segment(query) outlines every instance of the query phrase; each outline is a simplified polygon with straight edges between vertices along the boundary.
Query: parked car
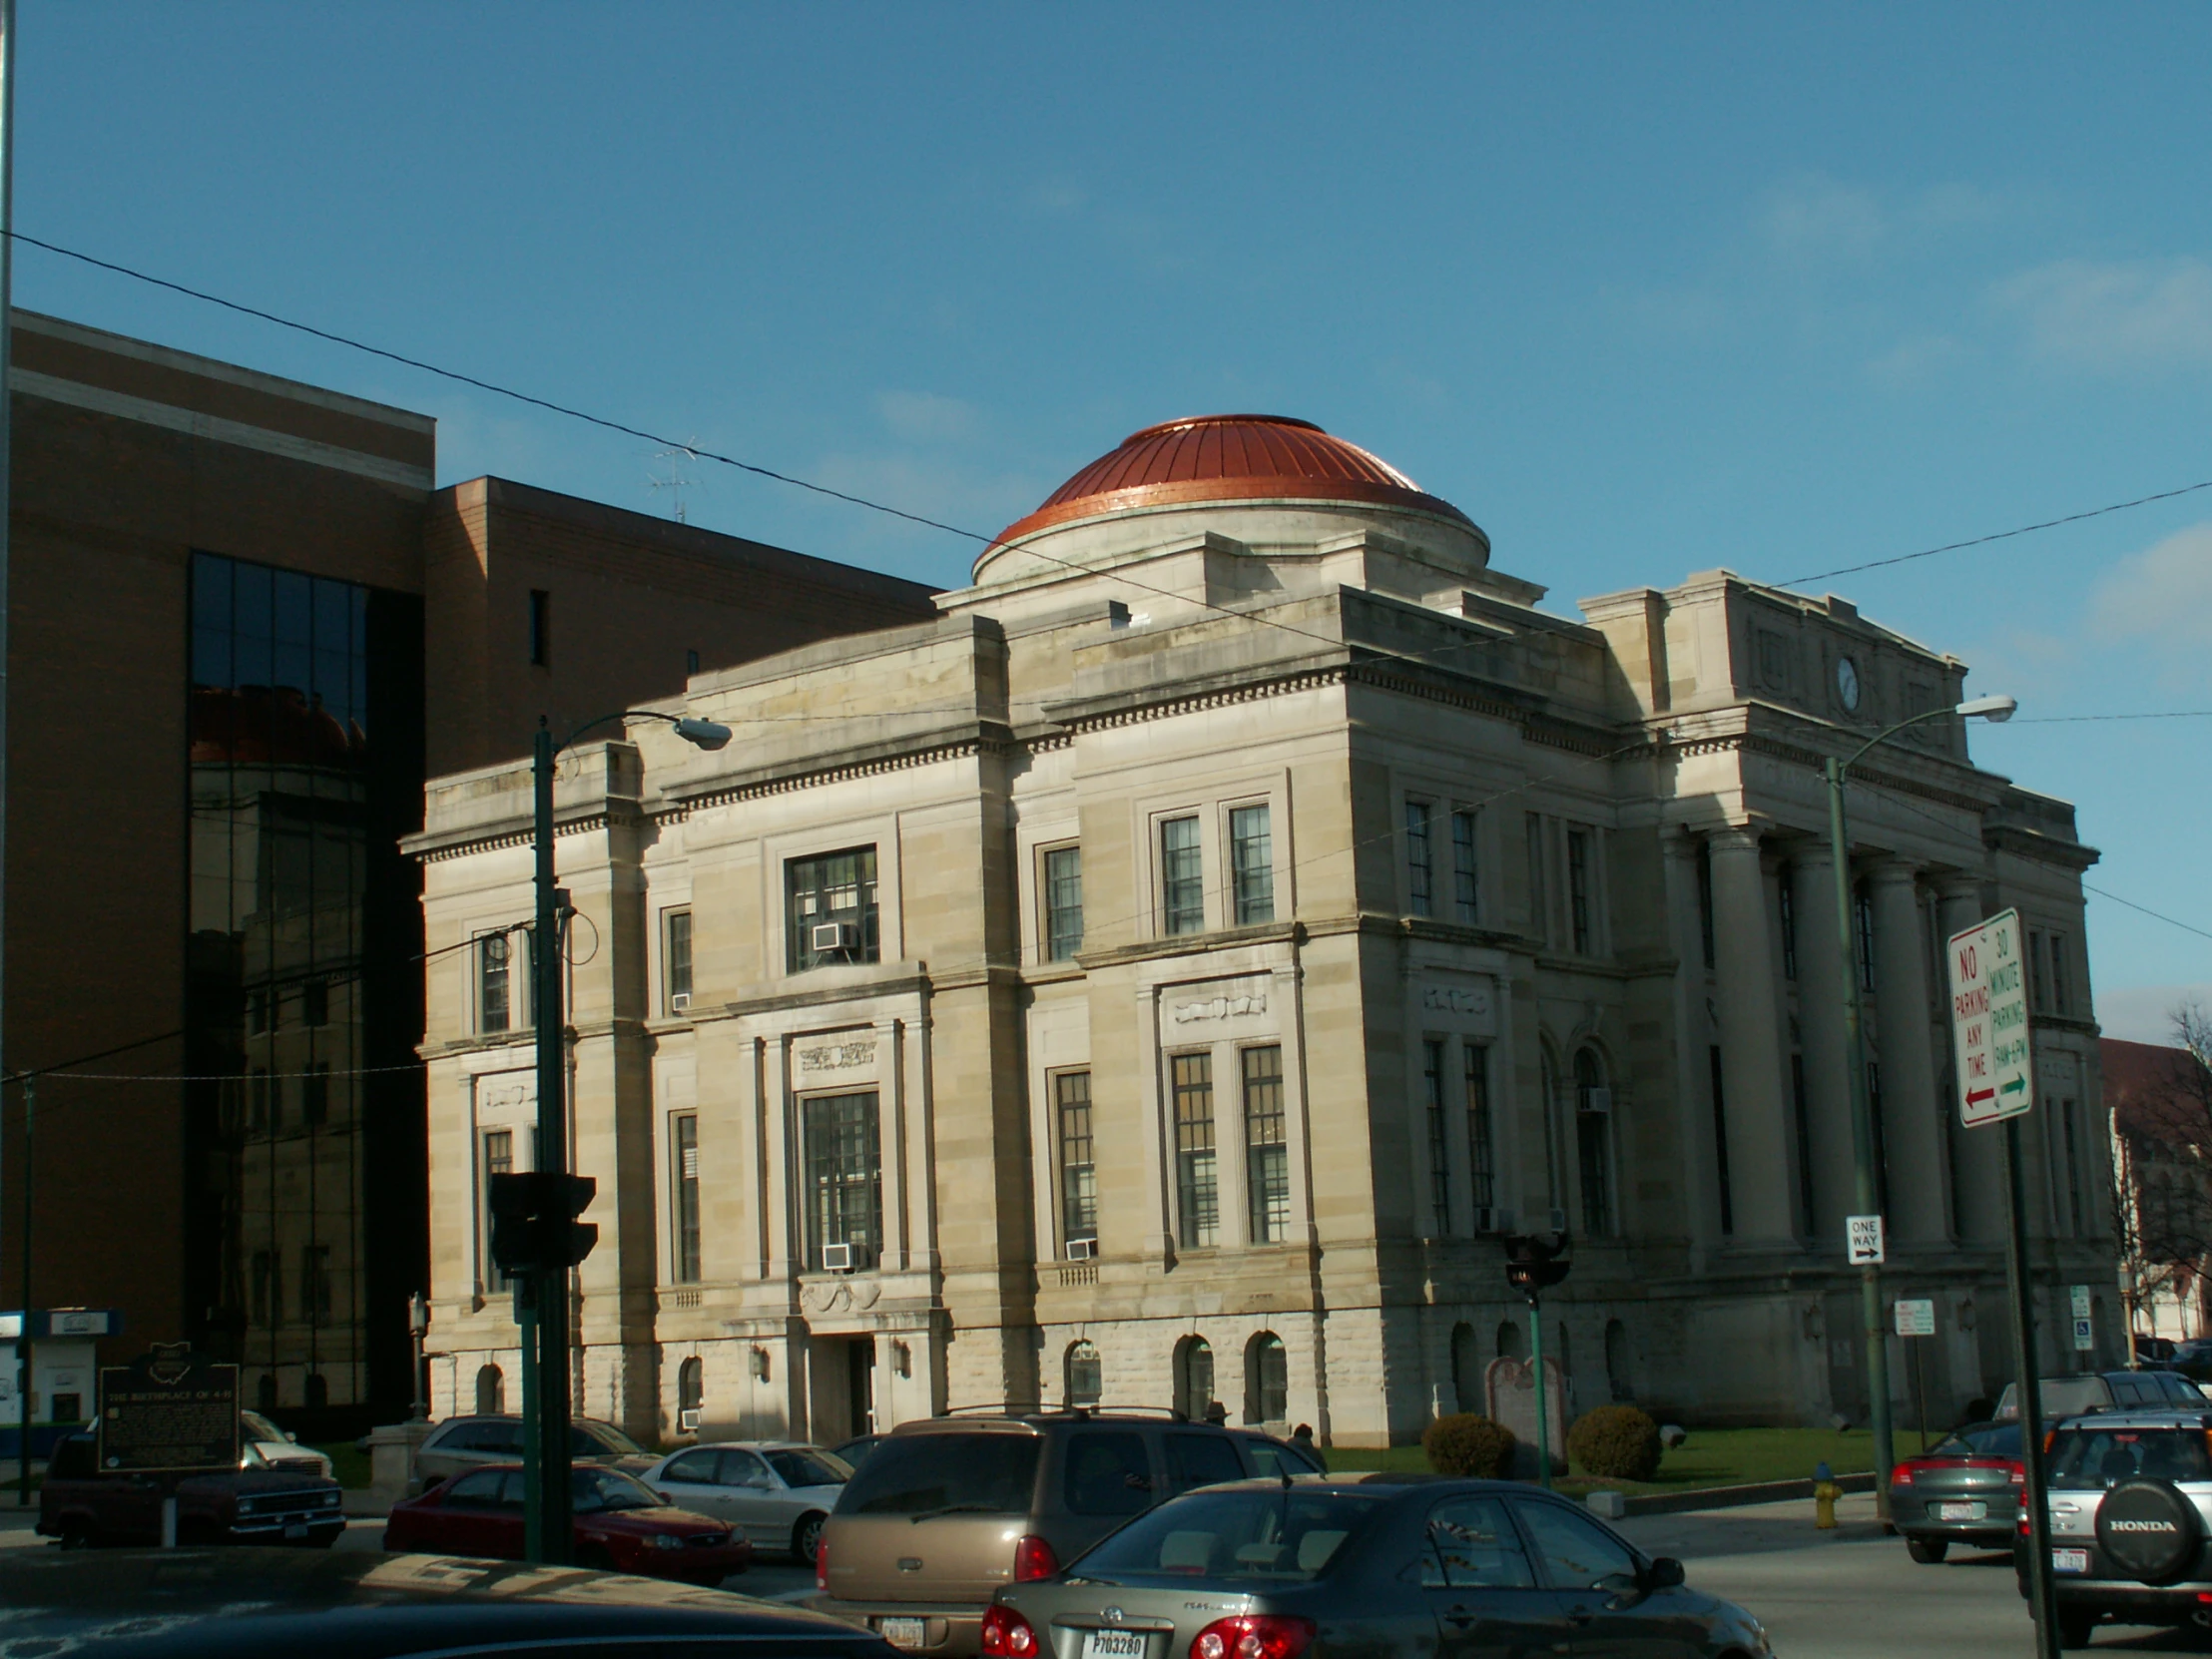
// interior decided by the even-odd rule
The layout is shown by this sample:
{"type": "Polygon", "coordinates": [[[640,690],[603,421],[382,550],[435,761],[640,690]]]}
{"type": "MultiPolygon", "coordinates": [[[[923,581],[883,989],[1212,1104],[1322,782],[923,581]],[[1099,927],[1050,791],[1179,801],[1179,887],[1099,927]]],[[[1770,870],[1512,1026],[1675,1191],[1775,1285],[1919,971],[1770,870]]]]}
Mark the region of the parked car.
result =
{"type": "Polygon", "coordinates": [[[877,1433],[866,1433],[843,1441],[831,1448],[832,1452],[853,1469],[857,1469],[884,1436],[877,1433]]]}
{"type": "Polygon", "coordinates": [[[1648,1557],[1579,1507],[1519,1482],[1392,1480],[1385,1477],[1314,1483],[1244,1482],[1180,1496],[1128,1523],[1053,1578],[999,1588],[980,1632],[985,1654],[1109,1659],[1252,1654],[1284,1659],[1323,1659],[1342,1654],[1634,1654],[1644,1659],[1771,1654],[1764,1629],[1742,1608],[1688,1588],[1680,1561],[1648,1557]]]}
{"type": "Polygon", "coordinates": [[[2138,1362],[2166,1364],[2174,1360],[2179,1345],[2172,1339],[2147,1335],[2137,1334],[2134,1339],[2133,1352],[2138,1362]]]}
{"type": "MultiPolygon", "coordinates": [[[[418,1490],[435,1480],[471,1468],[520,1460],[523,1454],[522,1417],[512,1414],[456,1416],[438,1424],[415,1451],[413,1466],[418,1490]]],[[[616,1427],[600,1420],[580,1417],[571,1421],[571,1455],[574,1462],[617,1467],[636,1474],[653,1465],[658,1458],[616,1427]]]]}
{"type": "MultiPolygon", "coordinates": [[[[238,1470],[187,1476],[175,1484],[178,1542],[192,1545],[258,1543],[328,1547],[344,1529],[341,1489],[327,1477],[300,1470],[238,1470]]],[[[59,1539],[66,1548],[111,1545],[153,1546],[161,1543],[163,1483],[152,1476],[103,1471],[98,1465],[95,1436],[79,1433],[60,1440],[53,1449],[41,1490],[37,1533],[59,1539]]]]}
{"type": "Polygon", "coordinates": [[[666,1650],[697,1659],[891,1659],[880,1638],[813,1613],[718,1591],[603,1573],[451,1558],[250,1549],[82,1554],[32,1549],[0,1550],[0,1602],[12,1651],[68,1653],[79,1659],[286,1659],[322,1654],[354,1659],[394,1659],[452,1653],[526,1653],[538,1659],[571,1654],[580,1659],[666,1650]]]}
{"type": "MultiPolygon", "coordinates": [[[[611,1467],[581,1466],[572,1470],[573,1556],[577,1565],[713,1586],[750,1565],[752,1547],[722,1520],[673,1506],[633,1476],[611,1467]]],[[[525,1523],[523,1466],[512,1463],[468,1470],[392,1507],[382,1542],[387,1551],[434,1551],[512,1560],[523,1556],[525,1523]]]]}
{"type": "MultiPolygon", "coordinates": [[[[2109,1615],[2121,1623],[2181,1625],[2195,1621],[2212,1596],[2212,1415],[2202,1409],[2110,1411],[2061,1423],[2052,1434],[2049,1455],[2047,1511],[2061,1646],[2087,1647],[2096,1624],[2109,1615]]],[[[2015,1561],[2023,1595],[2028,1592],[2025,1541],[2017,1542],[2015,1561]]]]}
{"type": "Polygon", "coordinates": [[[334,1464],[324,1452],[298,1444],[295,1435],[279,1427],[258,1411],[243,1409],[240,1413],[241,1433],[241,1467],[287,1469],[318,1473],[326,1478],[333,1474],[334,1464]]]}
{"type": "Polygon", "coordinates": [[[1980,1422],[1963,1425],[1927,1450],[1897,1464],[1890,1477],[1890,1513],[1914,1561],[1931,1564],[1941,1562],[1953,1542],[1981,1549],[2011,1549],[2026,1488],[2020,1429],[2016,1420],[2006,1423],[1980,1422]]]}
{"type": "Polygon", "coordinates": [[[2212,1339],[2197,1339],[2178,1344],[2170,1363],[2174,1369],[2198,1382],[2212,1382],[2212,1339]]]}
{"type": "Polygon", "coordinates": [[[1238,1438],[1262,1475],[1274,1477],[1287,1472],[1294,1479],[1326,1477],[1328,1470],[1318,1452],[1252,1428],[1231,1428],[1230,1432],[1238,1438]]]}
{"type": "Polygon", "coordinates": [[[1235,1432],[1175,1416],[1079,1407],[999,1415],[954,1416],[902,1423],[884,1436],[846,1484],[823,1532],[817,1559],[817,1608],[878,1630],[896,1646],[952,1656],[979,1652],[984,1609],[1000,1585],[1046,1577],[1134,1515],[1192,1488],[1258,1474],[1258,1461],[1235,1432]]]}
{"type": "Polygon", "coordinates": [[[787,1549],[802,1564],[813,1564],[824,1523],[852,1471],[837,1455],[798,1441],[720,1442],[670,1453],[642,1474],[643,1481],[681,1505],[729,1522],[757,1547],[787,1549]]]}
{"type": "MultiPolygon", "coordinates": [[[[2104,1410],[2152,1406],[2202,1407],[2207,1397],[2185,1375],[2161,1370],[2118,1370],[2040,1379],[2039,1385],[2041,1410],[2046,1424],[2064,1416],[2104,1410]]],[[[2018,1418],[2016,1383],[2006,1383],[1993,1416],[1998,1422],[2018,1418]]]]}

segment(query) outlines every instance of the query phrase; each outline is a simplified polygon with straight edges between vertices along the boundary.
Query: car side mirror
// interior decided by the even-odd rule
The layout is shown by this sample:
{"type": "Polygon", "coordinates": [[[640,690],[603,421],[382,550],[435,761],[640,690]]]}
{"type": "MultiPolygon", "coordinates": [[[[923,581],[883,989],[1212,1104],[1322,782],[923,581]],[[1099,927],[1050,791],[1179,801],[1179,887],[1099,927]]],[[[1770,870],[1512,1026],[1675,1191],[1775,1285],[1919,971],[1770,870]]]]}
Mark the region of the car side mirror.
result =
{"type": "Polygon", "coordinates": [[[1686,1572],[1683,1564],[1678,1558],[1660,1557],[1650,1561],[1643,1572],[1643,1586],[1653,1590],[1680,1587],[1686,1582],[1686,1572]]]}
{"type": "Polygon", "coordinates": [[[674,1500],[670,1493],[656,1489],[654,1494],[663,1505],[673,1505],[674,1500]]]}

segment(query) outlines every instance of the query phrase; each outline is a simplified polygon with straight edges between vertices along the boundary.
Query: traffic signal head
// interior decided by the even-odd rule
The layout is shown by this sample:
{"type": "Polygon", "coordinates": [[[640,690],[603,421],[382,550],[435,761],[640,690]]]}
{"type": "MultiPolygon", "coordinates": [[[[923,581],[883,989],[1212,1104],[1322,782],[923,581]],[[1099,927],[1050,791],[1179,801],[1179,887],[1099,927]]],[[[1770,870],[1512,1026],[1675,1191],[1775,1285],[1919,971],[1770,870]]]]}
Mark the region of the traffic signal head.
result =
{"type": "Polygon", "coordinates": [[[598,1226],[575,1220],[591,1203],[596,1191],[595,1178],[563,1175],[548,1177],[547,1201],[541,1216],[541,1262],[548,1268],[564,1269],[580,1264],[596,1245],[598,1226]]]}
{"type": "Polygon", "coordinates": [[[499,1173],[489,1176],[488,1206],[491,1218],[490,1245],[491,1258],[502,1273],[513,1277],[536,1270],[538,1245],[536,1223],[540,1186],[535,1175],[527,1173],[499,1173]]]}
{"type": "Polygon", "coordinates": [[[575,1219],[591,1202],[597,1188],[593,1178],[543,1172],[492,1174],[488,1193],[492,1222],[491,1251],[494,1263],[507,1275],[564,1270],[583,1261],[595,1246],[598,1228],[575,1219]]]}
{"type": "Polygon", "coordinates": [[[1532,1299],[1540,1289],[1560,1283],[1568,1274],[1572,1264],[1566,1255],[1567,1241],[1563,1235],[1511,1235],[1506,1240],[1506,1275],[1509,1284],[1532,1299]]]}

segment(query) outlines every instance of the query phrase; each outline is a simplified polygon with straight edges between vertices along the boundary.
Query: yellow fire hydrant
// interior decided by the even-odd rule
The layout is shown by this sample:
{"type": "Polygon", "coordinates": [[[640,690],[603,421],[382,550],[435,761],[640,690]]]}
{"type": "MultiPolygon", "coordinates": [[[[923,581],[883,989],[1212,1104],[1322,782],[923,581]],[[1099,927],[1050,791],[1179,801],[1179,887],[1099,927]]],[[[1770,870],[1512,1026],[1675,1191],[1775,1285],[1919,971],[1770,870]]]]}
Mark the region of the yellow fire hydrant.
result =
{"type": "Polygon", "coordinates": [[[1837,1527],[1836,1503],[1841,1494],[1841,1488],[1835,1481],[1831,1465],[1824,1460],[1816,1466],[1814,1492],[1817,1529],[1833,1529],[1837,1527]]]}

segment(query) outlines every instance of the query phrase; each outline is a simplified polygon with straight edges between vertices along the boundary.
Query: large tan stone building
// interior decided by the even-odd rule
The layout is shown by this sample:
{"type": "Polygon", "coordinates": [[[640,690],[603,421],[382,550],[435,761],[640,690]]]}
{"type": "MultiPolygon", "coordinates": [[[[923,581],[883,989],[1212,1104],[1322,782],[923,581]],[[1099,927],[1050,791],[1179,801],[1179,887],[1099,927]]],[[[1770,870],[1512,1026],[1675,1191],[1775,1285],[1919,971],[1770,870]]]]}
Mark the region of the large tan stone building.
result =
{"type": "MultiPolygon", "coordinates": [[[[1966,666],[1862,619],[1855,609],[1716,573],[1582,602],[1580,622],[1538,608],[1542,588],[1491,568],[1488,540],[1466,516],[1366,452],[1299,421],[1223,416],[1139,432],[1006,532],[932,622],[828,642],[693,679],[657,709],[728,723],[736,741],[703,755],[648,719],[563,761],[558,866],[580,912],[571,940],[574,1163],[599,1181],[600,1247],[579,1271],[578,1406],[648,1433],[790,1431],[823,1439],[967,1403],[1100,1397],[1312,1424],[1340,1444],[1406,1440],[1436,1411],[1479,1406],[1481,1368],[1526,1338],[1502,1275],[1501,1229],[1564,1223],[1576,1266],[1544,1314],[1579,1407],[1626,1395],[1709,1420],[1813,1420],[1865,1411],[1856,1282],[1842,1259],[1852,1192],[1842,981],[1821,762],[1906,715],[1957,701],[1966,666]]],[[[1972,766],[1960,722],[1943,718],[1877,752],[1852,775],[1853,863],[1896,1290],[1936,1298],[1941,1332],[1922,1358],[1943,1411],[2007,1377],[1998,1145],[1954,1127],[1937,978],[1940,934],[2007,903],[2023,909],[2037,949],[2037,1040],[2045,1107],[2030,1123],[2032,1230],[2053,1313],[2070,1283],[2113,1284],[2101,1115],[2072,810],[1972,766]]],[[[511,1400],[516,1329],[485,1252],[484,1175],[527,1163],[534,1104],[524,1012],[487,1031],[482,951],[433,957],[427,997],[438,1411],[511,1400]]],[[[528,772],[499,766],[433,781],[421,837],[429,946],[502,938],[529,914],[528,772]]]]}

